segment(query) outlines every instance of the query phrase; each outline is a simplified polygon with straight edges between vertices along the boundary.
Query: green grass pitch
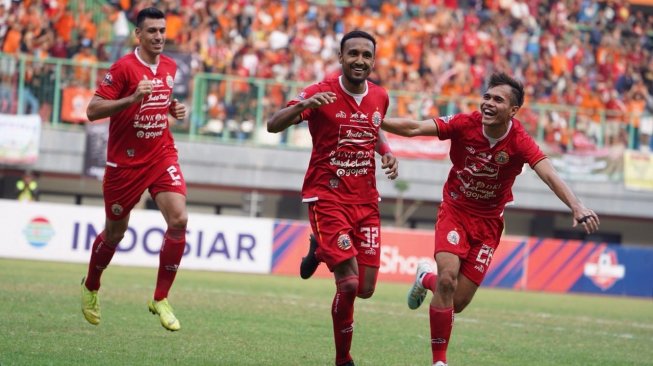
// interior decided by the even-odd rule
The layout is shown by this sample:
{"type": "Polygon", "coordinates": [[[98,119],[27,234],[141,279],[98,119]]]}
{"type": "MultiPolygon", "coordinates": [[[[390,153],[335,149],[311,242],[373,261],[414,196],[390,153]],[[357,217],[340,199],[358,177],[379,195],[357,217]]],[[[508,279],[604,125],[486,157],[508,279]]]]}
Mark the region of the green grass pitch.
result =
{"type": "MultiPolygon", "coordinates": [[[[156,317],[148,313],[146,302],[152,295],[157,269],[112,266],[105,272],[101,291],[102,321],[98,327],[86,323],[80,311],[80,280],[86,271],[86,265],[0,259],[0,365],[217,365],[234,366],[333,365],[334,349],[329,311],[334,291],[333,281],[324,279],[303,280],[291,277],[191,271],[180,271],[169,298],[182,325],[181,331],[173,333],[164,330],[156,317]]],[[[449,365],[553,365],[653,365],[653,301],[645,299],[516,292],[481,288],[470,306],[456,317],[449,353],[449,365]]],[[[398,366],[431,365],[427,306],[412,311],[404,304],[408,285],[380,282],[372,299],[356,301],[354,339],[351,353],[358,366],[398,366]]]]}

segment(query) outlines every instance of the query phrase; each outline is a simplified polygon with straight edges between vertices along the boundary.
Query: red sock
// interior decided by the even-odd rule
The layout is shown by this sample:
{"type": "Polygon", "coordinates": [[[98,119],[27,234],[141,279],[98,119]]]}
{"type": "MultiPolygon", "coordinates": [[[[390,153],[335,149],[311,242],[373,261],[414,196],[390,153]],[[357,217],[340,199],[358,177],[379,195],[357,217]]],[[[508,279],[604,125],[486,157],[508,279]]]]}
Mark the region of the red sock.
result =
{"type": "Polygon", "coordinates": [[[433,364],[439,361],[446,363],[446,353],[454,321],[454,311],[453,307],[445,308],[438,308],[430,306],[429,310],[431,337],[431,344],[433,360],[433,364]]]}
{"type": "Polygon", "coordinates": [[[354,303],[356,296],[358,285],[358,276],[348,276],[336,282],[337,290],[332,305],[332,315],[334,336],[336,352],[336,365],[340,365],[348,362],[352,360],[350,352],[353,334],[353,323],[354,303]]]}
{"type": "Polygon", "coordinates": [[[156,288],[154,294],[154,300],[159,301],[167,297],[174,280],[185,249],[186,239],[185,237],[186,229],[168,228],[164,236],[164,240],[160,252],[160,261],[157,278],[156,288]]]}
{"type": "Polygon", "coordinates": [[[437,277],[438,276],[433,273],[427,273],[422,279],[422,283],[423,287],[430,290],[435,293],[436,291],[437,277]]]}
{"type": "Polygon", "coordinates": [[[97,291],[100,287],[100,279],[103,271],[109,264],[118,246],[107,244],[104,240],[105,235],[103,230],[95,239],[92,248],[90,261],[89,262],[88,271],[85,282],[85,286],[92,291],[97,291]]]}

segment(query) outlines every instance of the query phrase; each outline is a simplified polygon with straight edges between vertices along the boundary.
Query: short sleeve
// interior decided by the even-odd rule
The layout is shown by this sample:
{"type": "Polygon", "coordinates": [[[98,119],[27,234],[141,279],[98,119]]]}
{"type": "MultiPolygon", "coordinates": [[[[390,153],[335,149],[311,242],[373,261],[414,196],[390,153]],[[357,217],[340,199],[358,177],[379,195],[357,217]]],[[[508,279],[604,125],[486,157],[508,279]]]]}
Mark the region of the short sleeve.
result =
{"type": "Polygon", "coordinates": [[[461,114],[452,115],[439,117],[435,117],[434,120],[438,128],[438,136],[440,140],[445,140],[455,138],[457,132],[465,121],[466,120],[465,115],[461,114]]]}
{"type": "MultiPolygon", "coordinates": [[[[297,104],[304,100],[308,99],[320,91],[320,89],[317,84],[314,84],[309,86],[303,90],[296,96],[287,103],[287,107],[297,104]]],[[[300,116],[301,117],[300,121],[308,120],[314,110],[310,108],[303,111],[300,116]]]]}
{"type": "Polygon", "coordinates": [[[522,130],[522,135],[519,140],[519,144],[521,148],[523,153],[524,159],[529,165],[532,168],[539,162],[547,157],[541,150],[533,138],[529,134],[522,130]]]}
{"type": "Polygon", "coordinates": [[[109,70],[105,75],[102,81],[97,89],[95,94],[105,99],[110,100],[115,100],[119,98],[121,94],[121,92],[125,86],[125,77],[121,67],[119,63],[114,63],[109,70]]]}

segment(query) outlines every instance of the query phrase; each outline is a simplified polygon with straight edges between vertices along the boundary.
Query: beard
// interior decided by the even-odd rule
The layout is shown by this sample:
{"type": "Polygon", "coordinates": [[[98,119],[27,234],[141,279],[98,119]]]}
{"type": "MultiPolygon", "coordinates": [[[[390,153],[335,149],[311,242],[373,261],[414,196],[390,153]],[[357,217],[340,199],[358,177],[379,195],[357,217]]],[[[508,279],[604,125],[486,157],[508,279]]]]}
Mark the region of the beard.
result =
{"type": "Polygon", "coordinates": [[[366,75],[360,78],[356,78],[346,73],[343,73],[343,75],[347,80],[349,82],[352,84],[356,85],[360,85],[366,81],[368,75],[366,75]]]}

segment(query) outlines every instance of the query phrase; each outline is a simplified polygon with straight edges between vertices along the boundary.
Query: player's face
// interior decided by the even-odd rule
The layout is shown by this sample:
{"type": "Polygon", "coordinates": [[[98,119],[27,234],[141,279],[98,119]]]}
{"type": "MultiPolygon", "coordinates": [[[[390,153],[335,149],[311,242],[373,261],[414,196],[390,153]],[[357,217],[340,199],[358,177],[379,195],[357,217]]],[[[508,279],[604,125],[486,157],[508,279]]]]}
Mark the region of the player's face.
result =
{"type": "Polygon", "coordinates": [[[339,60],[342,66],[344,77],[350,82],[357,85],[363,83],[367,78],[371,72],[373,67],[375,58],[374,51],[374,46],[371,40],[358,37],[360,38],[352,38],[347,40],[344,45],[341,53],[339,56],[339,60]]]}
{"type": "Polygon", "coordinates": [[[511,87],[508,85],[500,85],[491,88],[483,95],[480,107],[482,115],[482,123],[486,126],[490,126],[507,125],[511,118],[515,115],[519,108],[518,106],[513,106],[511,101],[512,91],[511,87]]]}
{"type": "Polygon", "coordinates": [[[136,35],[140,42],[140,48],[148,54],[156,56],[162,53],[166,38],[165,34],[166,28],[166,23],[165,19],[159,19],[147,18],[142,22],[142,26],[135,30],[136,35]]]}

